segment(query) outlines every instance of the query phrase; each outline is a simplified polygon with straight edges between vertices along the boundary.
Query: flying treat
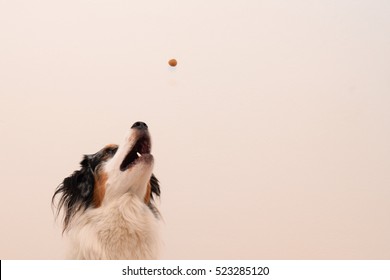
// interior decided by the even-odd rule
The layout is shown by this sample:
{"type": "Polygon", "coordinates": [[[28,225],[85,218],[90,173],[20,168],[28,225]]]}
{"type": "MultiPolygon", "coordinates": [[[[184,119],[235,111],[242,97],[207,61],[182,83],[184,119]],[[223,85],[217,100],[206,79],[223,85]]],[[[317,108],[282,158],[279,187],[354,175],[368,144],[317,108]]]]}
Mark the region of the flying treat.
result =
{"type": "Polygon", "coordinates": [[[175,67],[177,64],[177,60],[176,59],[172,59],[168,61],[168,62],[171,67],[175,67]]]}

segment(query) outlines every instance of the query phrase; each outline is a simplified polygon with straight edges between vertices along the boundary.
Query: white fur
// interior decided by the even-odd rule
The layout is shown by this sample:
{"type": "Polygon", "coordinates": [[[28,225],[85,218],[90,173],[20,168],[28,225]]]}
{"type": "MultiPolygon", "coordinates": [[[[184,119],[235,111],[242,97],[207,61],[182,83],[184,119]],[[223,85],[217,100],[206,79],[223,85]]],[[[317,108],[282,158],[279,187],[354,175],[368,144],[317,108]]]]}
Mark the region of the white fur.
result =
{"type": "Polygon", "coordinates": [[[123,195],[117,200],[98,208],[91,209],[77,215],[72,222],[69,232],[69,236],[72,243],[72,248],[69,254],[69,259],[154,259],[158,258],[158,250],[159,244],[157,230],[158,225],[156,219],[148,207],[138,197],[130,193],[123,195]]]}

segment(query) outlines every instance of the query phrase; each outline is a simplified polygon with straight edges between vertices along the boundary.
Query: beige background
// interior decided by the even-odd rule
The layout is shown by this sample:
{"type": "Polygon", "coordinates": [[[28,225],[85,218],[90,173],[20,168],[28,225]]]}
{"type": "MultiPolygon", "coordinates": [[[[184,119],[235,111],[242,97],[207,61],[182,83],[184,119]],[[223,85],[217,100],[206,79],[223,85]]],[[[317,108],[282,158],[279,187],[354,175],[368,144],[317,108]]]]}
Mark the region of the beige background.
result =
{"type": "Polygon", "coordinates": [[[57,259],[63,257],[65,246],[60,227],[54,222],[50,201],[55,187],[77,167],[82,154],[95,152],[107,143],[119,142],[133,121],[142,120],[148,123],[154,140],[155,172],[162,184],[161,210],[164,217],[163,234],[165,243],[162,258],[181,259],[390,259],[390,1],[380,1],[182,1],[78,0],[56,1],[2,0],[0,4],[0,105],[1,155],[0,220],[1,224],[0,259],[57,259]],[[174,57],[179,61],[176,69],[170,69],[166,61],[174,57]]]}

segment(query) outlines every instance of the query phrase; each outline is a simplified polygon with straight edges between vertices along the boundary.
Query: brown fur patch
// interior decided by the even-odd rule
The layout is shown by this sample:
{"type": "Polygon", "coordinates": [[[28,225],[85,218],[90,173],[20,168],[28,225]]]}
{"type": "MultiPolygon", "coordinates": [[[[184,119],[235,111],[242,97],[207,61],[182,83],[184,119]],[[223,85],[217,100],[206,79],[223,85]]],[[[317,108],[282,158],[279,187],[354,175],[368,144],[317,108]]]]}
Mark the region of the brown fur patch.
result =
{"type": "Polygon", "coordinates": [[[106,150],[108,148],[118,148],[118,145],[116,144],[109,144],[105,146],[106,150]]]}
{"type": "Polygon", "coordinates": [[[95,187],[93,197],[93,202],[95,206],[96,207],[100,207],[103,200],[105,194],[106,188],[105,188],[108,177],[108,175],[104,172],[99,171],[95,176],[95,187]]]}
{"type": "Polygon", "coordinates": [[[151,186],[150,182],[148,182],[146,192],[144,199],[145,204],[147,204],[148,205],[150,201],[151,191],[151,186]]]}

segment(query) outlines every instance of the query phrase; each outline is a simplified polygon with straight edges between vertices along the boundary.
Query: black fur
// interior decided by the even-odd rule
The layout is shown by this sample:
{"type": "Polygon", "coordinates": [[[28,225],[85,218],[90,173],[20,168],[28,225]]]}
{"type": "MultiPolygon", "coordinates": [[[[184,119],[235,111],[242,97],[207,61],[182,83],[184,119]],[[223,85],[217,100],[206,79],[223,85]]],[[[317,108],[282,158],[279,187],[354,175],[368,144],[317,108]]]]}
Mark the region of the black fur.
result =
{"type": "Polygon", "coordinates": [[[160,190],[159,181],[155,176],[153,173],[150,179],[151,189],[152,194],[151,192],[151,199],[153,199],[153,194],[157,195],[155,196],[160,196],[160,190]]]}
{"type": "Polygon", "coordinates": [[[79,211],[82,207],[87,208],[91,205],[93,198],[94,178],[93,173],[91,169],[82,165],[88,162],[85,159],[81,162],[82,168],[63,180],[63,181],[58,187],[53,195],[52,202],[54,202],[54,200],[57,195],[61,195],[58,205],[58,210],[57,214],[59,214],[60,209],[64,208],[65,211],[64,216],[64,229],[65,231],[71,219],[75,213],[79,211]]]}

